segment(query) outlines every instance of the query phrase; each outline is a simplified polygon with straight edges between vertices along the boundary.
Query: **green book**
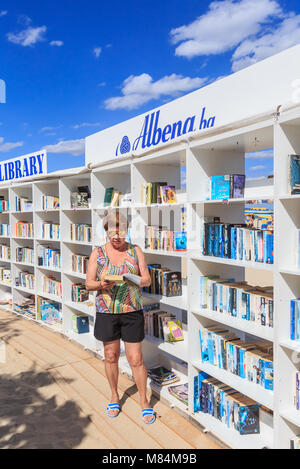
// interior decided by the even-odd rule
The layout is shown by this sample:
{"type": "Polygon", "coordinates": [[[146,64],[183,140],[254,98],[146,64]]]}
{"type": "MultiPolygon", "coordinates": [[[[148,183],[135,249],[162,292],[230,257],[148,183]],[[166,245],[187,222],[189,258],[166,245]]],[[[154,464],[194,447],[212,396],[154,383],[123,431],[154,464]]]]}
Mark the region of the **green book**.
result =
{"type": "Polygon", "coordinates": [[[112,187],[105,189],[104,206],[109,206],[111,203],[112,197],[114,190],[114,188],[112,187]]]}

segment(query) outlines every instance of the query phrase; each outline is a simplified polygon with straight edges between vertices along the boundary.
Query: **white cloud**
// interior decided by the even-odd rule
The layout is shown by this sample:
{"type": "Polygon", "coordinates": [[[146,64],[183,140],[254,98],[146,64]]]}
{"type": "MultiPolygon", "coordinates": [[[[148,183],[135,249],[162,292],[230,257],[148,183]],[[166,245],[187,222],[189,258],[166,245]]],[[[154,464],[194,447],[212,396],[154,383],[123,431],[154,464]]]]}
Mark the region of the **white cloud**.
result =
{"type": "Polygon", "coordinates": [[[51,132],[58,129],[62,127],[62,125],[58,126],[46,126],[42,128],[41,128],[39,132],[42,133],[47,132],[51,132]]]}
{"type": "Polygon", "coordinates": [[[99,123],[84,123],[78,124],[71,126],[71,128],[76,129],[87,127],[98,127],[102,124],[98,122],[99,123]]]}
{"type": "Polygon", "coordinates": [[[93,50],[93,52],[97,59],[98,58],[99,58],[100,55],[102,51],[102,48],[100,47],[95,47],[93,50]]]}
{"type": "Polygon", "coordinates": [[[44,36],[47,30],[47,26],[42,26],[40,27],[29,27],[15,34],[13,33],[8,33],[7,36],[8,41],[22,46],[24,47],[28,46],[32,46],[39,42],[43,41],[45,40],[44,36]]]}
{"type": "Polygon", "coordinates": [[[262,170],[266,168],[264,165],[256,165],[258,166],[253,166],[248,169],[251,171],[255,171],[262,170]]]}
{"type": "Polygon", "coordinates": [[[180,43],[175,50],[175,55],[190,58],[201,55],[219,54],[232,49],[250,36],[257,34],[261,29],[263,24],[267,22],[276,16],[280,16],[282,12],[279,3],[275,0],[241,0],[239,1],[227,0],[221,1],[214,1],[209,6],[208,12],[201,16],[191,23],[177,28],[172,29],[170,33],[172,42],[176,44],[180,43]]]}
{"type": "Polygon", "coordinates": [[[7,152],[15,148],[23,146],[24,142],[20,141],[21,142],[10,143],[12,142],[5,142],[4,144],[4,138],[2,137],[0,137],[0,152],[7,152]]]}
{"type": "Polygon", "coordinates": [[[250,40],[250,39],[243,41],[235,51],[232,57],[232,70],[237,71],[247,66],[262,60],[270,56],[280,52],[299,43],[300,43],[300,15],[296,15],[292,13],[279,24],[279,26],[270,30],[265,34],[259,37],[250,40]]]}
{"type": "Polygon", "coordinates": [[[50,42],[50,45],[53,46],[57,46],[59,47],[63,45],[65,43],[62,41],[58,40],[54,40],[50,42]]]}
{"type": "Polygon", "coordinates": [[[97,86],[102,87],[106,86],[106,82],[102,82],[97,85],[97,86]]]}
{"type": "Polygon", "coordinates": [[[0,12],[0,17],[5,16],[7,15],[8,11],[6,10],[4,10],[0,12]]]}
{"type": "Polygon", "coordinates": [[[196,78],[184,77],[181,75],[173,74],[164,77],[154,82],[152,77],[148,74],[144,73],[137,76],[132,75],[125,79],[122,85],[122,96],[114,97],[108,99],[104,102],[105,108],[110,110],[123,109],[132,110],[130,109],[135,109],[152,100],[157,100],[164,96],[170,96],[175,97],[185,92],[193,90],[202,86],[207,80],[207,78],[196,78]]]}
{"type": "Polygon", "coordinates": [[[50,153],[57,154],[69,154],[75,156],[80,156],[84,154],[85,150],[85,139],[79,139],[75,140],[62,140],[57,143],[58,144],[49,145],[44,147],[46,151],[50,154],[50,153]]]}
{"type": "Polygon", "coordinates": [[[267,150],[259,151],[246,153],[245,155],[246,159],[273,159],[274,152],[273,149],[269,149],[267,150]]]}

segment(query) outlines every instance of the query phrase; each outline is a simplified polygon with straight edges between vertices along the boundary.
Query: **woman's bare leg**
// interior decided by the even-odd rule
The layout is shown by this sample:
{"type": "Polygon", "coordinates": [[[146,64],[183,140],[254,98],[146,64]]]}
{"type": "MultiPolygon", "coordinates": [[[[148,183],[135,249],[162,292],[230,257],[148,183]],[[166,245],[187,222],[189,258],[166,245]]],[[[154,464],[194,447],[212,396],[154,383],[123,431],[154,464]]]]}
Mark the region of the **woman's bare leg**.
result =
{"type": "MultiPolygon", "coordinates": [[[[120,354],[120,340],[109,342],[104,342],[105,369],[106,374],[111,390],[112,397],[111,398],[111,403],[119,403],[118,384],[118,380],[119,370],[118,365],[120,354]]],[[[112,415],[117,415],[118,411],[119,410],[115,409],[108,412],[112,415]]]]}

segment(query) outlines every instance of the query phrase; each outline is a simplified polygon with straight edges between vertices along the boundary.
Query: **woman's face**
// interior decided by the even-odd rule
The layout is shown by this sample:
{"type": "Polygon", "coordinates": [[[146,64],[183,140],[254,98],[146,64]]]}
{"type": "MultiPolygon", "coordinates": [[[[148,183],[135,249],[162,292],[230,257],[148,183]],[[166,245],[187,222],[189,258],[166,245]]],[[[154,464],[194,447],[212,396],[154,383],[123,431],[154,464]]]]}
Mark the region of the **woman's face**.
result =
{"type": "Polygon", "coordinates": [[[126,239],[127,233],[124,229],[117,227],[114,229],[109,229],[107,233],[110,242],[115,249],[119,249],[123,248],[126,244],[126,239]]]}

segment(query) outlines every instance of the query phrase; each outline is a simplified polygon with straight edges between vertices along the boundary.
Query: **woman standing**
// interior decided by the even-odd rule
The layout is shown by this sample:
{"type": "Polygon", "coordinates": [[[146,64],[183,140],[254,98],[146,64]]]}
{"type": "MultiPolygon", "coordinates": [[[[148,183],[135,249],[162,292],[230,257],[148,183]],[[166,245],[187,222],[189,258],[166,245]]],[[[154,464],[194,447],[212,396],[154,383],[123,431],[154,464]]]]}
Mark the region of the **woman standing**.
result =
{"type": "Polygon", "coordinates": [[[104,342],[105,370],[110,385],[112,396],[111,402],[107,408],[107,414],[111,417],[116,417],[120,412],[118,388],[118,364],[120,353],[120,339],[124,340],[126,357],[131,367],[134,379],[140,395],[143,421],[148,424],[154,423],[156,417],[153,409],[149,408],[149,404],[146,394],[147,373],[142,354],[142,342],[144,338],[144,320],[142,299],[140,291],[140,287],[149,286],[151,281],[147,265],[142,251],[139,247],[126,242],[128,227],[127,219],[118,211],[107,215],[104,222],[104,227],[109,240],[106,244],[93,250],[89,260],[86,282],[86,288],[91,291],[97,291],[96,302],[96,317],[94,334],[96,339],[104,342]],[[126,281],[120,284],[105,280],[106,275],[122,275],[126,273],[130,273],[141,276],[141,283],[139,287],[126,281]]]}

